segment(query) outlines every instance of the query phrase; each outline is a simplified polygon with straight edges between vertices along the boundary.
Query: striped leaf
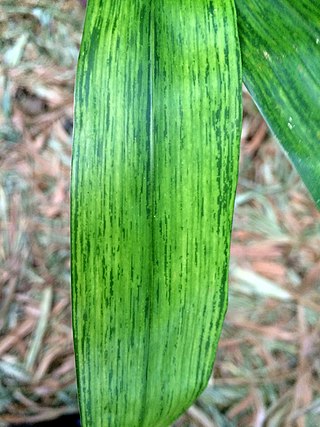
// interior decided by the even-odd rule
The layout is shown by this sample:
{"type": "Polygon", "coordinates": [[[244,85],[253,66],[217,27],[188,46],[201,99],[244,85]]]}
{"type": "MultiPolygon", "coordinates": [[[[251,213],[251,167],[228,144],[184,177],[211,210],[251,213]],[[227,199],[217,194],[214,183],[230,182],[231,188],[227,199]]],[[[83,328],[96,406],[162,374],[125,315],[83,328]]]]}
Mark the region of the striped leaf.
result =
{"type": "Polygon", "coordinates": [[[239,34],[242,54],[244,81],[247,87],[269,125],[298,171],[318,206],[320,209],[320,43],[320,7],[319,0],[236,0],[238,15],[239,34]]]}
{"type": "Polygon", "coordinates": [[[71,200],[72,280],[73,323],[82,427],[167,427],[198,395],[205,386],[210,375],[227,303],[227,283],[230,237],[238,163],[239,137],[241,125],[241,69],[233,0],[159,0],[89,0],[77,74],[71,200]]]}

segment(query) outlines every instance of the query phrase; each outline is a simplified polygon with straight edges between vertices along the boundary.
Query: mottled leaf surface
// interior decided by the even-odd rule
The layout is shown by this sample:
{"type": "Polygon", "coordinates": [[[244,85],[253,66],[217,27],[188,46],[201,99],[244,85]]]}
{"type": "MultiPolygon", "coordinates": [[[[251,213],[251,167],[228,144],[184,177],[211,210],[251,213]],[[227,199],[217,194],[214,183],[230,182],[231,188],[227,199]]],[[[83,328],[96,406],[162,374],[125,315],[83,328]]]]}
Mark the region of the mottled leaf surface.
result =
{"type": "Polygon", "coordinates": [[[238,166],[239,137],[241,126],[241,72],[234,3],[230,0],[159,0],[123,0],[103,1],[90,0],[88,6],[78,68],[75,98],[75,115],[71,199],[72,279],[73,322],[80,407],[83,427],[167,427],[198,395],[205,386],[210,375],[227,303],[227,279],[231,227],[238,166]]]}
{"type": "Polygon", "coordinates": [[[298,171],[318,206],[320,209],[320,5],[319,0],[236,0],[238,16],[239,33],[243,63],[244,82],[269,125],[298,171]]]}

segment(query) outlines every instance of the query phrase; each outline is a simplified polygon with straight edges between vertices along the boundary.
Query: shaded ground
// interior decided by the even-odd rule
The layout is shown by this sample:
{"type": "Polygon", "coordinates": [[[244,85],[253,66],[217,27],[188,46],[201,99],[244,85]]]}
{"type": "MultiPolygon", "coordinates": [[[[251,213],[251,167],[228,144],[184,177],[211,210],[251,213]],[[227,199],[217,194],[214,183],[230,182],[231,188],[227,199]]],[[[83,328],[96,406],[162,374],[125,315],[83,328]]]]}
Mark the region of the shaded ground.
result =
{"type": "MultiPolygon", "coordinates": [[[[0,15],[0,259],[0,427],[12,423],[41,421],[77,411],[72,342],[70,303],[68,207],[74,73],[81,34],[83,10],[76,0],[54,1],[23,0],[15,1],[1,1],[0,15]]],[[[314,427],[320,425],[320,326],[318,321],[320,309],[320,216],[296,174],[272,138],[248,95],[244,92],[245,106],[240,177],[236,202],[231,265],[230,303],[214,370],[214,379],[194,406],[177,422],[175,426],[245,426],[281,426],[314,427]]]]}

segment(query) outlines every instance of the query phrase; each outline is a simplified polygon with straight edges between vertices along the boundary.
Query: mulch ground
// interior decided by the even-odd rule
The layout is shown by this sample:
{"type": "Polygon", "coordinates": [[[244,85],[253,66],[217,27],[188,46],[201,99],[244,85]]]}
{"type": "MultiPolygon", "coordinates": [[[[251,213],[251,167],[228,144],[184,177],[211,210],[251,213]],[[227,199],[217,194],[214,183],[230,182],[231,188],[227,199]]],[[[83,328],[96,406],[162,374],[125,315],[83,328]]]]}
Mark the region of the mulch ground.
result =
{"type": "MultiPolygon", "coordinates": [[[[33,423],[77,412],[70,302],[69,216],[69,188],[74,77],[84,12],[80,2],[73,0],[22,0],[18,2],[3,0],[0,7],[0,297],[0,426],[29,422],[33,423]]],[[[236,201],[230,271],[230,301],[213,375],[207,389],[194,405],[176,422],[175,426],[262,427],[292,426],[301,427],[315,427],[320,425],[320,326],[319,322],[320,302],[320,216],[299,178],[273,138],[246,91],[244,89],[244,115],[239,182],[236,201]]]]}

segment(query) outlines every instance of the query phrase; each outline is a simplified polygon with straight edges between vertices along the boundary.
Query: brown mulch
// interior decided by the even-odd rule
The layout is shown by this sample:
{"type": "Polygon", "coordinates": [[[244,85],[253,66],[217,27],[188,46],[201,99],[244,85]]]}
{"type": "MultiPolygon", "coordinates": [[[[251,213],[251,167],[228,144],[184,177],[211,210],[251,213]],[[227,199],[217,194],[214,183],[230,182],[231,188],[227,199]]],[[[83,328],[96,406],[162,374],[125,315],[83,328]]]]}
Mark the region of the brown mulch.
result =
{"type": "MultiPolygon", "coordinates": [[[[22,422],[34,422],[77,411],[70,305],[69,213],[69,189],[74,78],[84,12],[79,1],[22,0],[18,2],[3,0],[0,6],[0,318],[0,426],[22,422]]],[[[280,426],[313,427],[320,425],[320,327],[318,322],[320,310],[320,216],[299,178],[273,138],[246,91],[244,89],[244,116],[240,172],[231,252],[229,309],[218,351],[213,378],[200,398],[175,425],[179,426],[258,427],[275,427],[280,426]]]]}

